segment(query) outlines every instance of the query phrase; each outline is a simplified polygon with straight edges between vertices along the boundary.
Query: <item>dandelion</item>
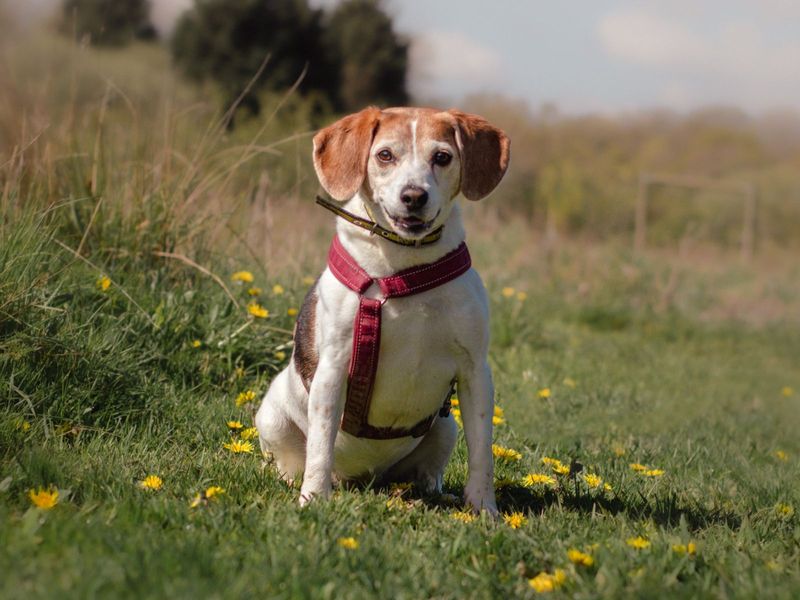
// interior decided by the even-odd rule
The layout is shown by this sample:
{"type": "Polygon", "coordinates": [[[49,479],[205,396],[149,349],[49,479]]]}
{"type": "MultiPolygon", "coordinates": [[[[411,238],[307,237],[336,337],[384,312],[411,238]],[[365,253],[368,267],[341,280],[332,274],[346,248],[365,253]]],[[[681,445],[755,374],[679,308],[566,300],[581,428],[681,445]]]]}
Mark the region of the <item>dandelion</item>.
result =
{"type": "Polygon", "coordinates": [[[190,508],[195,508],[202,504],[204,505],[218,497],[225,494],[226,490],[219,486],[211,486],[197,494],[190,504],[190,508]]]}
{"type": "Polygon", "coordinates": [[[497,417],[504,418],[504,409],[499,406],[495,405],[493,408],[493,416],[497,417]]]}
{"type": "Polygon", "coordinates": [[[641,474],[647,477],[659,477],[663,475],[665,471],[662,469],[648,469],[646,470],[641,472],[641,474]]]}
{"type": "Polygon", "coordinates": [[[262,289],[259,287],[254,286],[249,288],[248,287],[247,294],[250,296],[258,296],[262,293],[262,289]]]}
{"type": "Polygon", "coordinates": [[[504,521],[507,525],[513,529],[517,529],[525,525],[528,521],[524,514],[520,512],[514,512],[509,514],[505,514],[503,517],[504,521]]]}
{"type": "Polygon", "coordinates": [[[274,356],[278,361],[282,361],[286,359],[286,353],[283,351],[276,351],[275,353],[274,351],[274,356]]]}
{"type": "Polygon", "coordinates": [[[219,486],[210,486],[205,492],[206,498],[211,499],[217,496],[222,495],[226,493],[225,489],[219,486]]]}
{"type": "Polygon", "coordinates": [[[140,488],[147,490],[153,491],[157,491],[161,489],[163,485],[163,481],[162,478],[156,475],[148,475],[142,480],[138,484],[140,488]]]}
{"type": "Polygon", "coordinates": [[[243,424],[239,421],[233,420],[231,420],[226,423],[227,427],[231,430],[239,430],[243,428],[243,424]]]}
{"type": "Polygon", "coordinates": [[[460,521],[464,523],[470,523],[476,520],[476,516],[472,512],[464,510],[454,511],[450,516],[454,519],[460,521]]]}
{"type": "Polygon", "coordinates": [[[502,295],[506,298],[510,298],[514,296],[515,294],[515,289],[512,287],[503,287],[501,291],[502,295]]]}
{"type": "Polygon", "coordinates": [[[793,516],[795,511],[794,507],[789,504],[783,503],[779,503],[775,505],[775,511],[780,517],[785,518],[789,518],[793,516]]]}
{"type": "Polygon", "coordinates": [[[201,340],[197,339],[196,339],[191,342],[191,346],[196,349],[196,348],[200,348],[202,345],[202,344],[201,340]]]}
{"type": "Polygon", "coordinates": [[[645,549],[651,547],[651,542],[645,538],[641,536],[631,537],[626,540],[627,545],[633,548],[638,549],[645,549]]]}
{"type": "Polygon", "coordinates": [[[463,422],[461,417],[461,413],[460,409],[456,408],[452,408],[451,410],[451,414],[452,414],[456,423],[459,427],[463,427],[463,422]]]}
{"type": "Polygon", "coordinates": [[[558,459],[546,456],[545,456],[541,458],[541,463],[544,465],[551,466],[560,465],[563,463],[558,459]]]}
{"type": "Polygon", "coordinates": [[[105,292],[110,288],[112,282],[109,277],[104,275],[99,277],[96,282],[96,286],[100,291],[105,292]]]}
{"type": "Polygon", "coordinates": [[[546,388],[539,389],[537,393],[538,397],[541,399],[549,399],[551,396],[551,391],[549,387],[544,387],[546,388]]]}
{"type": "Polygon", "coordinates": [[[518,291],[520,292],[517,292],[516,297],[518,301],[522,302],[526,300],[528,296],[526,292],[522,291],[518,291]]]}
{"type": "Polygon", "coordinates": [[[238,282],[251,283],[254,281],[254,277],[252,273],[248,271],[237,271],[231,275],[231,281],[238,282]]]}
{"type": "Polygon", "coordinates": [[[518,451],[508,448],[493,444],[492,447],[492,452],[495,457],[504,460],[512,460],[516,461],[521,460],[522,456],[518,451]]]}
{"type": "Polygon", "coordinates": [[[454,396],[455,397],[452,397],[450,402],[452,407],[457,407],[460,405],[458,397],[454,396]]]}
{"type": "Polygon", "coordinates": [[[532,473],[525,476],[522,480],[522,484],[527,487],[532,487],[536,485],[542,485],[555,486],[557,483],[556,479],[549,475],[538,473],[532,473]]]}
{"type": "Polygon", "coordinates": [[[297,308],[291,307],[286,310],[288,316],[293,317],[297,316],[299,312],[297,308]]]}
{"type": "Polygon", "coordinates": [[[787,386],[784,386],[781,391],[781,394],[785,397],[789,397],[793,395],[794,391],[791,387],[787,386]]]}
{"type": "Polygon", "coordinates": [[[774,452],[774,456],[779,460],[784,462],[788,461],[788,455],[785,451],[781,450],[778,450],[774,452]]]}
{"type": "Polygon", "coordinates": [[[272,289],[272,293],[275,295],[283,295],[285,291],[282,285],[278,284],[275,284],[272,289]]]}
{"type": "Polygon", "coordinates": [[[252,453],[254,449],[253,443],[249,441],[233,440],[229,443],[224,443],[223,447],[228,450],[235,454],[244,453],[252,453]]]}
{"type": "Polygon", "coordinates": [[[18,419],[15,424],[15,428],[23,433],[28,432],[31,428],[31,423],[26,420],[22,419],[18,419]]]}
{"type": "Polygon", "coordinates": [[[570,466],[566,465],[561,464],[563,465],[558,465],[553,467],[553,470],[556,474],[561,475],[569,475],[570,473],[570,466]]]}
{"type": "Polygon", "coordinates": [[[568,550],[567,555],[568,559],[575,565],[580,566],[591,567],[594,563],[593,557],[589,554],[573,548],[568,550]]]}
{"type": "Polygon", "coordinates": [[[604,491],[607,492],[611,492],[613,491],[613,487],[609,484],[608,483],[604,483],[603,486],[604,491]]]}
{"type": "Polygon", "coordinates": [[[337,539],[337,544],[341,547],[350,550],[356,550],[359,546],[359,542],[353,537],[341,537],[337,539]]]}
{"type": "Polygon", "coordinates": [[[553,591],[562,586],[566,580],[566,573],[561,569],[555,569],[554,573],[541,572],[535,577],[528,580],[529,585],[538,593],[548,593],[553,591]]]}
{"type": "Polygon", "coordinates": [[[643,472],[648,470],[648,467],[642,464],[638,463],[632,463],[628,466],[633,470],[639,472],[643,472]]]}
{"type": "Polygon", "coordinates": [[[686,544],[674,544],[672,547],[673,552],[679,555],[683,555],[687,554],[691,556],[696,555],[696,545],[694,542],[690,542],[686,544]]]}
{"type": "Polygon", "coordinates": [[[314,284],[316,280],[312,277],[310,276],[304,276],[301,281],[305,285],[310,285],[314,284]]]}
{"type": "Polygon", "coordinates": [[[250,440],[254,439],[258,437],[258,431],[256,427],[251,427],[245,429],[241,431],[240,436],[242,440],[250,440]]]}
{"type": "Polygon", "coordinates": [[[586,473],[583,478],[589,488],[594,489],[598,487],[603,483],[601,478],[595,474],[586,473]]]}
{"type": "Polygon", "coordinates": [[[256,302],[252,302],[247,305],[247,309],[248,313],[254,317],[259,318],[265,318],[269,316],[269,311],[256,302]]]}
{"type": "Polygon", "coordinates": [[[55,507],[58,502],[59,491],[51,486],[47,489],[41,488],[41,487],[36,490],[30,489],[28,493],[29,498],[33,505],[43,510],[50,510],[55,507]]]}
{"type": "Polygon", "coordinates": [[[574,389],[577,385],[576,381],[570,377],[566,377],[563,381],[563,384],[567,387],[574,389]]]}
{"type": "Polygon", "coordinates": [[[248,390],[238,394],[235,401],[236,406],[239,407],[252,402],[255,400],[256,396],[255,392],[248,390]]]}

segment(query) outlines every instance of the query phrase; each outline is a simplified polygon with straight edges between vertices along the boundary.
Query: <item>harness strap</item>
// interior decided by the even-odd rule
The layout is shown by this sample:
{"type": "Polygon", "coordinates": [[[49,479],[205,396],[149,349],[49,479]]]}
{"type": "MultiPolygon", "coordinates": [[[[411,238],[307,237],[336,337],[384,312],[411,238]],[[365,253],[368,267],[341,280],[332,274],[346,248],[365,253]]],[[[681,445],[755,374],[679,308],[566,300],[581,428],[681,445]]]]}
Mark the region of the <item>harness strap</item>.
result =
{"type": "Polygon", "coordinates": [[[360,296],[354,324],[353,346],[349,370],[347,394],[342,421],[342,430],[355,436],[373,439],[390,439],[409,436],[420,437],[429,431],[437,415],[446,416],[449,412],[449,404],[453,389],[453,383],[441,409],[409,428],[374,427],[368,424],[368,417],[379,360],[382,305],[391,298],[408,296],[433,289],[458,277],[471,268],[471,260],[466,244],[462,243],[454,250],[433,263],[412,267],[385,278],[372,278],[364,271],[344,248],[338,238],[334,237],[328,256],[328,267],[337,279],[360,296]],[[364,297],[364,293],[373,283],[377,284],[384,296],[383,300],[364,297]]]}

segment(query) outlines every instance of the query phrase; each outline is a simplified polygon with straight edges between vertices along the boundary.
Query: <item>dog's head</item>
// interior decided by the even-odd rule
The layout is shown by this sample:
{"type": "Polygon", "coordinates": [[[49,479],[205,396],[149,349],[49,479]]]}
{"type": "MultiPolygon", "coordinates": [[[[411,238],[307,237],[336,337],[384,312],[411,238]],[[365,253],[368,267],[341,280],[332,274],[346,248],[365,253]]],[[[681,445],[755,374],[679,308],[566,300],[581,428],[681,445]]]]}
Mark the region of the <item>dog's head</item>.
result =
{"type": "Polygon", "coordinates": [[[314,138],[313,158],[316,171],[323,188],[336,200],[348,200],[361,190],[364,198],[380,206],[376,219],[402,236],[411,239],[418,239],[442,223],[447,218],[454,200],[460,191],[468,200],[478,200],[489,194],[501,180],[508,165],[510,144],[508,137],[481,117],[454,110],[444,111],[415,108],[396,108],[381,110],[370,106],[356,114],[350,115],[323,129],[314,138]]]}

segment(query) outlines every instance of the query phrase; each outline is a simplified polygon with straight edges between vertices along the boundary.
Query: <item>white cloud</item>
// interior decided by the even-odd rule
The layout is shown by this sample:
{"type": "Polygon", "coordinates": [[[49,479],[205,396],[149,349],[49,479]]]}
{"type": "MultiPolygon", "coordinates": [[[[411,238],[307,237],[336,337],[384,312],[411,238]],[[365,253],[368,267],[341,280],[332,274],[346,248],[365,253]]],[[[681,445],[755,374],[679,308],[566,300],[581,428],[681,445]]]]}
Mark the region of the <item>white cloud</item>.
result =
{"type": "Polygon", "coordinates": [[[613,58],[648,69],[650,74],[663,79],[664,101],[675,101],[679,96],[684,104],[693,105],[710,102],[741,104],[750,109],[761,110],[766,108],[800,104],[800,41],[772,39],[765,34],[766,27],[759,27],[749,21],[733,18],[721,18],[711,27],[689,27],[679,17],[636,9],[608,14],[599,21],[597,31],[604,49],[613,58]]]}
{"type": "Polygon", "coordinates": [[[480,44],[460,32],[446,31],[430,31],[420,33],[413,39],[410,51],[410,86],[414,94],[422,97],[441,94],[458,95],[495,87],[502,83],[504,76],[503,59],[496,51],[480,44]]]}

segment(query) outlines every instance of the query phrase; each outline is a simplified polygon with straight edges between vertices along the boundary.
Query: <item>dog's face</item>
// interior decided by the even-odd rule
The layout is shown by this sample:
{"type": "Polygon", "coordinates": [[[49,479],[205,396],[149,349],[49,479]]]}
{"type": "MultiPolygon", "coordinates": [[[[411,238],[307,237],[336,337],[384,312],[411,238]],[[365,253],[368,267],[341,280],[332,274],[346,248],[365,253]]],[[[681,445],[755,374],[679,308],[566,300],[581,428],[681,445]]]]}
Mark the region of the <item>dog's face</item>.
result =
{"type": "Polygon", "coordinates": [[[347,117],[320,131],[314,138],[314,164],[321,183],[327,192],[336,200],[347,200],[359,192],[379,208],[374,218],[407,239],[419,239],[445,221],[459,192],[469,199],[478,200],[492,191],[502,178],[508,165],[509,143],[507,136],[480,117],[455,111],[438,111],[433,109],[401,108],[381,110],[371,107],[347,117]]]}

